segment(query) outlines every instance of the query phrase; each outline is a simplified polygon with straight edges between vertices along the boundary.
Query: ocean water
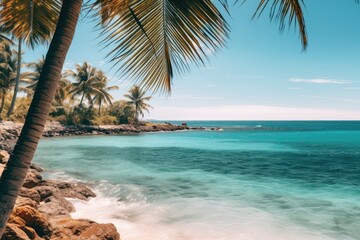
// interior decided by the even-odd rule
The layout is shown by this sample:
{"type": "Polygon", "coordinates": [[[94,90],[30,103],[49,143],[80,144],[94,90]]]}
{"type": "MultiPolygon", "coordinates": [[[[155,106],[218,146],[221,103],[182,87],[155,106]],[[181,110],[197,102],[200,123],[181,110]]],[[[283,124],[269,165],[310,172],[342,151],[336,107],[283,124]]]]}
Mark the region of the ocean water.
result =
{"type": "Polygon", "coordinates": [[[188,122],[188,126],[204,126],[207,130],[152,133],[135,135],[70,137],[42,139],[35,158],[36,163],[46,168],[47,177],[87,182],[99,196],[88,201],[72,200],[77,210],[72,217],[88,218],[101,222],[111,222],[115,224],[124,240],[306,240],[310,239],[319,240],[332,239],[341,240],[360,239],[360,122],[252,122],[188,122]],[[213,127],[222,129],[213,132],[213,127]]]}

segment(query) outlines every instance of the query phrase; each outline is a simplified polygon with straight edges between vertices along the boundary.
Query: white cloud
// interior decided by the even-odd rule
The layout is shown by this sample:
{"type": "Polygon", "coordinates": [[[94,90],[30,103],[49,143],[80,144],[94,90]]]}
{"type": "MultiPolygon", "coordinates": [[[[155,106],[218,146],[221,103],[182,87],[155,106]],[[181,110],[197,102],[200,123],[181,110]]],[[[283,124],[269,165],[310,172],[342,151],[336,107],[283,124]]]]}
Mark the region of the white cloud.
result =
{"type": "Polygon", "coordinates": [[[314,78],[310,79],[298,78],[290,78],[289,80],[290,82],[301,83],[321,84],[348,84],[353,82],[349,80],[341,80],[326,78],[314,78]]]}
{"type": "Polygon", "coordinates": [[[233,105],[229,106],[198,107],[189,108],[185,107],[155,107],[147,118],[163,120],[360,120],[360,110],[348,111],[335,109],[313,108],[306,108],[284,107],[274,106],[252,105],[233,105]]]}

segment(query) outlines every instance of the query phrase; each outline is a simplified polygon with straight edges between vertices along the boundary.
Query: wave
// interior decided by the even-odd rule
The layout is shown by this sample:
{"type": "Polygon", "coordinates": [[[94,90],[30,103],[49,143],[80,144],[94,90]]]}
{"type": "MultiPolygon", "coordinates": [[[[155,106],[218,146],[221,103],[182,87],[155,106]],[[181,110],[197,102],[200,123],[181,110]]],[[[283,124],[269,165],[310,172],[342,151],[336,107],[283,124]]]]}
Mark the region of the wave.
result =
{"type": "Polygon", "coordinates": [[[93,189],[98,197],[85,201],[71,198],[76,210],[71,216],[75,218],[87,218],[102,223],[113,223],[120,233],[123,240],[213,240],[217,239],[228,240],[277,240],[281,239],[294,240],[303,240],[307,239],[318,240],[328,240],[332,239],[319,233],[313,233],[303,227],[288,224],[285,219],[280,219],[264,211],[243,205],[239,208],[232,203],[212,199],[198,198],[175,198],[154,202],[149,201],[140,187],[132,185],[114,185],[104,181],[97,184],[93,189]]]}

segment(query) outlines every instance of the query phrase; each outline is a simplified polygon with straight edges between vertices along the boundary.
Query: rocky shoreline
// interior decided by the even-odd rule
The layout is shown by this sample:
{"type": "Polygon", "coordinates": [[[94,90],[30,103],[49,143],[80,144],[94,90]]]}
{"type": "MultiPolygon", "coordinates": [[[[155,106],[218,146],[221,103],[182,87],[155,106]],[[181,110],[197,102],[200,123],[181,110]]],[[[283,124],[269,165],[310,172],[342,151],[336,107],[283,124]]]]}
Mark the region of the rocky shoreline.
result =
{"type": "MultiPolygon", "coordinates": [[[[65,198],[74,198],[85,200],[97,196],[94,192],[83,183],[73,183],[54,180],[44,180],[41,174],[43,170],[39,167],[32,164],[25,180],[13,211],[1,240],[11,240],[15,239],[22,240],[59,240],[63,239],[78,240],[120,240],[120,236],[113,224],[100,224],[90,220],[84,219],[73,219],[70,214],[75,211],[73,204],[65,198]]],[[[171,131],[187,130],[192,129],[203,129],[201,128],[190,128],[185,125],[174,125],[169,123],[140,125],[139,126],[129,125],[84,126],[64,126],[57,122],[49,122],[46,126],[42,137],[76,136],[81,135],[103,135],[134,134],[146,132],[171,131]]],[[[0,123],[0,177],[9,158],[9,155],[22,128],[22,124],[6,121],[0,123]]]]}
{"type": "MultiPolygon", "coordinates": [[[[201,130],[204,128],[191,128],[186,125],[175,125],[168,123],[155,124],[139,125],[138,126],[126,124],[118,125],[87,126],[82,125],[76,126],[65,126],[57,122],[48,122],[44,130],[43,137],[75,136],[86,135],[108,135],[131,134],[135,134],[149,132],[169,131],[192,130],[201,130]]],[[[15,141],[20,133],[21,129],[23,125],[19,123],[16,123],[8,121],[0,122],[0,150],[4,150],[10,152],[12,148],[15,141]]]]}
{"type": "MultiPolygon", "coordinates": [[[[81,183],[72,183],[54,180],[45,180],[41,175],[42,169],[32,164],[25,180],[13,211],[7,225],[1,240],[55,240],[68,239],[85,240],[89,239],[98,240],[120,240],[120,236],[113,224],[99,224],[93,221],[85,219],[74,219],[69,214],[75,211],[73,204],[65,198],[75,198],[83,200],[88,200],[89,198],[96,197],[96,194],[85,185],[81,183]]],[[[9,158],[9,154],[5,151],[0,151],[0,177],[9,158]]]]}

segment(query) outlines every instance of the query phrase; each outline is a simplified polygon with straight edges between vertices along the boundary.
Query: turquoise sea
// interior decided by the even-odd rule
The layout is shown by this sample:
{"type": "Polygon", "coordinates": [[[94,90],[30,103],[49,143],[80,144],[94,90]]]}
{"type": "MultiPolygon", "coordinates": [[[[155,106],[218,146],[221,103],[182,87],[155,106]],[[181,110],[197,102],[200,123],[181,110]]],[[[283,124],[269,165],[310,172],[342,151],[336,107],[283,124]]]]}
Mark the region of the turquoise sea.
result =
{"type": "Polygon", "coordinates": [[[99,196],[89,201],[72,200],[77,210],[72,216],[93,219],[99,222],[114,222],[124,240],[303,240],[332,239],[341,240],[360,239],[360,121],[277,121],[219,122],[187,122],[189,126],[204,126],[207,130],[152,133],[134,135],[70,137],[42,139],[35,158],[36,163],[46,168],[47,177],[87,182],[99,196]],[[220,131],[211,130],[212,127],[220,127],[220,131]]]}

